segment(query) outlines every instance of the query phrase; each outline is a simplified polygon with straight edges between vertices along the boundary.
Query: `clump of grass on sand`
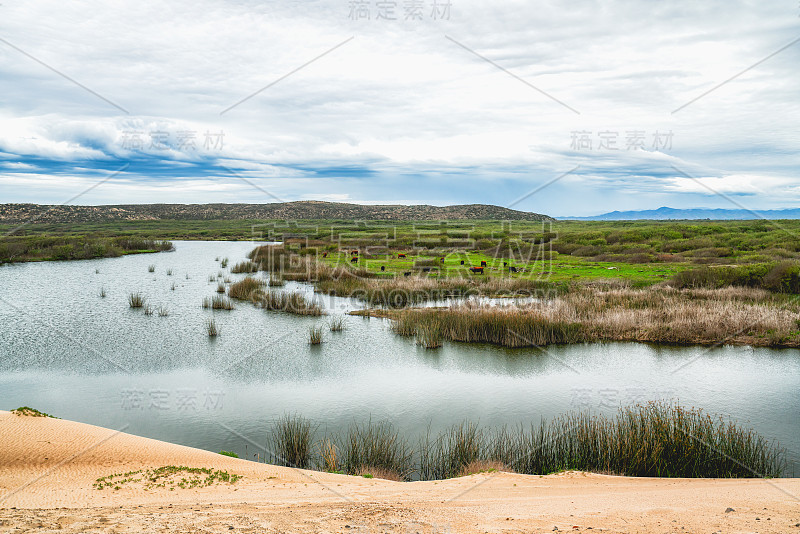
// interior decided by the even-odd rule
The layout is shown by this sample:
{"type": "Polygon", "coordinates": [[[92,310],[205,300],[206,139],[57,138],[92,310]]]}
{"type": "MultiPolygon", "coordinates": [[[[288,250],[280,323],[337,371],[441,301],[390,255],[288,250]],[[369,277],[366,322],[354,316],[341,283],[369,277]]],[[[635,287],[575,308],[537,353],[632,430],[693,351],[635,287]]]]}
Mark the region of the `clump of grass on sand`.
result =
{"type": "Polygon", "coordinates": [[[109,487],[117,491],[126,485],[138,484],[147,489],[161,488],[178,489],[186,489],[206,487],[221,483],[234,484],[243,476],[215,469],[207,468],[180,466],[164,466],[158,468],[132,471],[124,473],[114,474],[98,478],[92,486],[99,491],[109,487]]]}

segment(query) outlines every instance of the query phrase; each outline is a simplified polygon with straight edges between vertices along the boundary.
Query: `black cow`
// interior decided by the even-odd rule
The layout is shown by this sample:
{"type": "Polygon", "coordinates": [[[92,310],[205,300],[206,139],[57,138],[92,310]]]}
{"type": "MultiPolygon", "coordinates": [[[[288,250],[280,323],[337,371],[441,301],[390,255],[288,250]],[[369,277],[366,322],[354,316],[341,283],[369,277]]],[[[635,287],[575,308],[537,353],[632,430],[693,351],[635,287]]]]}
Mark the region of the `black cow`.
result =
{"type": "Polygon", "coordinates": [[[503,262],[503,266],[506,267],[508,266],[507,262],[503,262]]]}
{"type": "Polygon", "coordinates": [[[408,277],[409,276],[413,273],[409,272],[404,272],[404,276],[408,277]]]}
{"type": "Polygon", "coordinates": [[[470,272],[477,274],[483,274],[484,272],[484,268],[482,267],[472,267],[468,270],[470,270],[470,272]]]}
{"type": "Polygon", "coordinates": [[[485,261],[481,261],[481,267],[485,267],[487,266],[487,262],[485,261]]]}
{"type": "Polygon", "coordinates": [[[357,263],[358,261],[358,257],[355,257],[351,258],[351,263],[357,263]]]}
{"type": "Polygon", "coordinates": [[[399,253],[398,256],[398,258],[406,258],[406,254],[399,253]]]}
{"type": "Polygon", "coordinates": [[[382,272],[385,271],[385,266],[381,266],[381,269],[380,269],[382,272]]]}
{"type": "Polygon", "coordinates": [[[516,267],[512,266],[510,267],[509,268],[509,272],[512,273],[516,273],[518,272],[516,267]]]}
{"type": "Polygon", "coordinates": [[[323,258],[326,258],[328,254],[329,253],[325,252],[323,254],[323,258]]]}
{"type": "Polygon", "coordinates": [[[461,265],[464,265],[465,263],[464,259],[463,261],[462,259],[460,262],[461,265]]]}

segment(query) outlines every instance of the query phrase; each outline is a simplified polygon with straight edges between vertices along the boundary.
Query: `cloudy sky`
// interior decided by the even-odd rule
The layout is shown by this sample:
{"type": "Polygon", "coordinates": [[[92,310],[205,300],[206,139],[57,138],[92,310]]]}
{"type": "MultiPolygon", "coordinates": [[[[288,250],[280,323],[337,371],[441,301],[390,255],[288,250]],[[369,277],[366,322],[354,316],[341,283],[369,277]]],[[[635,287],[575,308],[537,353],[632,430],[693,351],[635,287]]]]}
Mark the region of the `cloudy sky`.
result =
{"type": "Polygon", "coordinates": [[[165,202],[267,202],[310,199],[370,203],[489,203],[555,215],[592,215],[618,209],[652,209],[660,206],[768,209],[800,206],[800,6],[796,0],[671,0],[480,1],[474,0],[341,0],[114,2],[3,0],[0,9],[0,202],[99,204],[165,202]]]}

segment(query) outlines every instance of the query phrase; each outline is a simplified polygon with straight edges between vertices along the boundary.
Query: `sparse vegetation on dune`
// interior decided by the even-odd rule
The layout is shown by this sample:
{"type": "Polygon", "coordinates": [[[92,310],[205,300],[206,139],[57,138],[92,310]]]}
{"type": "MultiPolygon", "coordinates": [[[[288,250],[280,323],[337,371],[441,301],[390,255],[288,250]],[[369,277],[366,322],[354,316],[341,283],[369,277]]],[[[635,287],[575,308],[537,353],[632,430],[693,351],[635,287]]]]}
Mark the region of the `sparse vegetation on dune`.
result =
{"type": "Polygon", "coordinates": [[[696,409],[689,409],[663,402],[623,407],[613,416],[573,412],[534,425],[486,429],[468,421],[455,425],[434,436],[424,435],[415,451],[389,422],[354,424],[340,434],[326,436],[313,447],[313,424],[300,416],[286,416],[274,426],[275,449],[282,458],[289,460],[281,465],[293,465],[355,475],[366,475],[393,480],[435,480],[498,470],[527,474],[547,474],[565,470],[577,470],[643,477],[778,477],[786,467],[785,450],[749,429],[696,409]]]}
{"type": "Polygon", "coordinates": [[[606,289],[585,288],[545,301],[535,301],[507,308],[469,304],[459,305],[444,309],[409,309],[392,313],[394,331],[400,335],[421,337],[433,332],[450,341],[491,343],[511,347],[540,346],[552,343],[575,343],[599,341],[635,341],[711,345],[721,343],[761,346],[800,346],[800,304],[782,296],[746,288],[727,288],[719,290],[680,290],[669,288],[634,289],[628,288],[606,289]]]}
{"type": "Polygon", "coordinates": [[[11,414],[12,413],[18,416],[37,417],[42,417],[58,419],[58,418],[49,414],[40,411],[30,407],[24,406],[11,410],[11,414]]]}

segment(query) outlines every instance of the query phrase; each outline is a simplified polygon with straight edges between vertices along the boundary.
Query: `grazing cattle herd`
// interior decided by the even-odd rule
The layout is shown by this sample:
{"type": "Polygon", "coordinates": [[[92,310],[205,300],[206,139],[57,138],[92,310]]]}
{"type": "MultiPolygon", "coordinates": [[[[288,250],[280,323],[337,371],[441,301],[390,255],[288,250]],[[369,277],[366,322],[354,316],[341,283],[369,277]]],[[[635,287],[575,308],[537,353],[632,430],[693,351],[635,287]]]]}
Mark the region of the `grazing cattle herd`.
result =
{"type": "MultiPolygon", "coordinates": [[[[500,267],[489,267],[487,260],[480,260],[480,266],[472,266],[465,260],[461,258],[460,263],[461,267],[469,264],[468,273],[483,275],[487,269],[494,271],[500,267]]],[[[425,273],[436,273],[440,271],[439,267],[430,267],[414,266],[411,271],[404,271],[403,275],[407,277],[412,275],[414,271],[425,273]]],[[[509,261],[503,261],[503,270],[509,273],[521,273],[526,271],[523,268],[509,265],[509,261]]],[[[351,257],[350,262],[356,264],[359,262],[359,250],[340,251],[339,252],[345,254],[349,253],[351,257]]],[[[397,253],[397,259],[403,259],[408,258],[406,253],[397,253]]],[[[441,256],[437,258],[441,264],[445,264],[447,257],[441,256]]],[[[386,265],[380,265],[380,272],[386,272],[386,265]]],[[[324,251],[321,256],[326,259],[329,253],[324,251]]]]}

